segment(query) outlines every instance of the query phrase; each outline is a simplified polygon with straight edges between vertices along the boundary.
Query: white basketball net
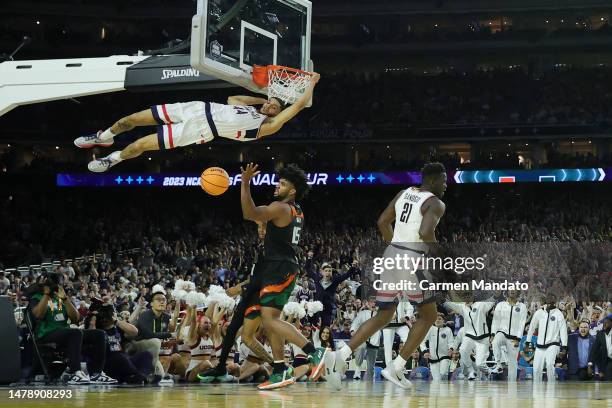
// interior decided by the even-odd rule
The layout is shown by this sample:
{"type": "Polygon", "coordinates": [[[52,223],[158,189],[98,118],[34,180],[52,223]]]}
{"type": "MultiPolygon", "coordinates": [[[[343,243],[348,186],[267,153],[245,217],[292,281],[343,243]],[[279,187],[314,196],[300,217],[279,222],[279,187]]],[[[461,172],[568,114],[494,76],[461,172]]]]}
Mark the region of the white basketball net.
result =
{"type": "Polygon", "coordinates": [[[297,71],[287,70],[286,68],[268,69],[268,98],[274,97],[279,99],[286,103],[291,104],[295,103],[304,93],[310,85],[312,78],[312,74],[297,71]]]}

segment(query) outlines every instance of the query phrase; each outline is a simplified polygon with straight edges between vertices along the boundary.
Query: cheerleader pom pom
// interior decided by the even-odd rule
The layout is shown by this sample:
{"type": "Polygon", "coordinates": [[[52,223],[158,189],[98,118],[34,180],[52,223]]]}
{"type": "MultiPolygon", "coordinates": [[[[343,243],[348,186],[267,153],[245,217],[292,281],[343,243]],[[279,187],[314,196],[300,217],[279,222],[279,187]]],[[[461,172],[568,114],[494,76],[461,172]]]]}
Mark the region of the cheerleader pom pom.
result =
{"type": "Polygon", "coordinates": [[[185,301],[187,305],[193,307],[193,306],[197,306],[199,298],[199,294],[197,292],[193,291],[189,292],[188,292],[185,297],[185,301]]]}
{"type": "Polygon", "coordinates": [[[180,289],[176,289],[172,291],[172,295],[177,301],[181,301],[184,300],[187,294],[188,293],[184,290],[180,289]]]}
{"type": "Polygon", "coordinates": [[[184,290],[184,281],[180,279],[179,279],[175,281],[175,284],[174,289],[177,290],[184,290]]]}
{"type": "Polygon", "coordinates": [[[306,307],[308,314],[311,317],[315,314],[322,311],[323,310],[323,306],[321,302],[319,301],[315,301],[313,302],[307,302],[306,307]]]}
{"type": "Polygon", "coordinates": [[[225,294],[225,290],[221,286],[217,285],[211,285],[209,288],[209,296],[213,296],[219,294],[225,294]]]}

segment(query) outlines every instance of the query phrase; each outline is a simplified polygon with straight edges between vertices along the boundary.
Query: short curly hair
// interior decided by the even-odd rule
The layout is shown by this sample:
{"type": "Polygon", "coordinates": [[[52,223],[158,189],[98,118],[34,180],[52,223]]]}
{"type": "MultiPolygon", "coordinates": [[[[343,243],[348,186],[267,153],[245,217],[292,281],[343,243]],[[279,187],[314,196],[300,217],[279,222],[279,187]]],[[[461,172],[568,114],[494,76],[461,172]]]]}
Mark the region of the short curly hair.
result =
{"type": "Polygon", "coordinates": [[[302,200],[307,194],[311,187],[308,184],[308,178],[304,171],[295,164],[289,164],[279,169],[277,173],[280,179],[284,179],[292,183],[295,188],[296,192],[295,199],[298,201],[302,200]]]}
{"type": "Polygon", "coordinates": [[[422,178],[423,180],[432,178],[446,172],[445,166],[441,163],[437,162],[433,162],[431,163],[427,163],[421,170],[422,178]]]}

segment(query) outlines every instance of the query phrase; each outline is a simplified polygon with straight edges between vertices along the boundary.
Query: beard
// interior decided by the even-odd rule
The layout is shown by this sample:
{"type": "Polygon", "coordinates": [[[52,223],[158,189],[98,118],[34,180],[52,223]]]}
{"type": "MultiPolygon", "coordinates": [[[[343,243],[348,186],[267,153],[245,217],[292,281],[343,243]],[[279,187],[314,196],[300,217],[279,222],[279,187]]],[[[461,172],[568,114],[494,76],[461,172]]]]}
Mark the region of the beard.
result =
{"type": "Polygon", "coordinates": [[[286,199],[286,194],[284,194],[280,191],[274,193],[274,198],[280,201],[282,201],[286,199]]]}

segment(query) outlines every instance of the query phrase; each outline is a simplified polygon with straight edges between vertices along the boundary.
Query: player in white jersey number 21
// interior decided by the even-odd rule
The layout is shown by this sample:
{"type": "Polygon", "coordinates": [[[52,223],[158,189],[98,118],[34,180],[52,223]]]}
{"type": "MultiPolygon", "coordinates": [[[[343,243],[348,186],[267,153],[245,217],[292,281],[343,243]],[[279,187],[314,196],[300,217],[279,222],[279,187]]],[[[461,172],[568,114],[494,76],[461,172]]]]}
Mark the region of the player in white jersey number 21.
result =
{"type": "Polygon", "coordinates": [[[88,165],[89,170],[95,172],[103,172],[122,161],[140,156],[143,152],[167,149],[209,142],[217,137],[221,137],[243,142],[256,140],[273,134],[279,131],[283,125],[299,113],[312,97],[314,88],[320,77],[316,72],[309,87],[295,103],[286,107],[279,99],[273,97],[269,99],[246,96],[230,96],[225,104],[197,101],[182,103],[155,105],[148,109],[123,117],[106,130],[77,138],[74,142],[77,147],[86,148],[97,146],[107,147],[113,145],[115,136],[139,126],[150,126],[157,125],[157,131],[135,141],[122,150],[118,150],[103,158],[91,161],[88,165]],[[258,110],[251,105],[262,105],[258,110]]]}
{"type": "MultiPolygon", "coordinates": [[[[445,204],[440,200],[446,189],[446,172],[442,163],[428,163],[422,170],[422,183],[420,188],[410,188],[399,192],[378,219],[378,228],[385,242],[389,244],[383,257],[394,257],[393,253],[400,251],[407,254],[421,255],[408,245],[425,248],[436,244],[435,229],[445,210],[445,204]],[[391,225],[395,220],[395,231],[391,225]]],[[[419,318],[412,327],[398,357],[381,372],[387,380],[405,389],[410,385],[403,373],[407,360],[422,342],[437,317],[436,303],[432,294],[420,290],[410,291],[388,290],[383,289],[377,291],[376,301],[379,308],[378,313],[361,326],[346,345],[336,352],[328,353],[325,359],[326,381],[332,386],[339,389],[342,375],[346,368],[346,361],[356,349],[372,335],[383,328],[392,320],[401,297],[406,297],[418,306],[419,318]]],[[[412,274],[405,271],[403,278],[411,279],[409,275],[418,275],[420,271],[412,274]]],[[[381,279],[390,271],[385,270],[381,275],[381,279]]]]}

